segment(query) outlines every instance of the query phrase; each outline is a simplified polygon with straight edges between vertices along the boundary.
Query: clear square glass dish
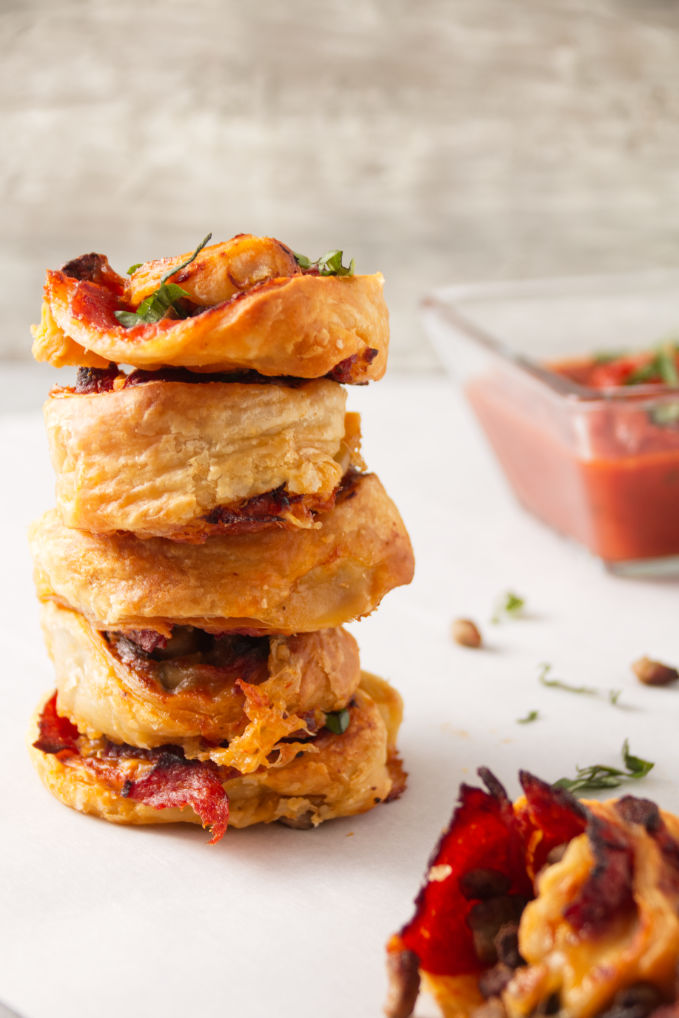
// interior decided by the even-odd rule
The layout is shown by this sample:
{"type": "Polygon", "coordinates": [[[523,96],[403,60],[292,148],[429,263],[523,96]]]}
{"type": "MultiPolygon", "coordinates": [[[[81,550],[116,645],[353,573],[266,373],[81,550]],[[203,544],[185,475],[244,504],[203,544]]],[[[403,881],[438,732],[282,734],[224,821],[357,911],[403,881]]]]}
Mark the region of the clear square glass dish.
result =
{"type": "Polygon", "coordinates": [[[679,343],[679,271],[662,270],[626,275],[445,287],[432,292],[423,302],[424,325],[448,371],[460,384],[518,500],[531,513],[563,535],[582,543],[614,572],[637,575],[679,575],[679,377],[661,384],[617,384],[603,389],[592,387],[585,367],[615,352],[651,350],[661,343],[679,343]]]}

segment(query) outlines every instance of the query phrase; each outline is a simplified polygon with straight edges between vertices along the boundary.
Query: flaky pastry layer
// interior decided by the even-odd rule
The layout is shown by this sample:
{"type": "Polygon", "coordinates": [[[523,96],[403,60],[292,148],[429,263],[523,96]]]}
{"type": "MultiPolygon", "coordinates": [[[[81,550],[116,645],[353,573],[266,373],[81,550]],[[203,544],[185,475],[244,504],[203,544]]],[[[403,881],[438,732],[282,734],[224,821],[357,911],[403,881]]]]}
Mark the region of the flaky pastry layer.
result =
{"type": "Polygon", "coordinates": [[[287,634],[331,628],[370,613],[390,589],[411,581],[414,565],[411,544],[398,512],[375,475],[360,475],[352,486],[343,490],[334,508],[322,516],[319,529],[287,531],[273,530],[211,538],[201,545],[183,544],[159,538],[141,540],[129,534],[97,535],[66,527],[54,509],[33,524],[29,533],[38,596],[78,610],[103,630],[149,628],[165,632],[171,624],[189,625],[209,631],[238,630],[287,634]]]}
{"type": "MultiPolygon", "coordinates": [[[[380,802],[401,793],[405,779],[396,754],[395,743],[402,712],[400,697],[386,682],[365,672],[351,709],[349,728],[339,736],[326,731],[319,736],[317,751],[294,760],[286,766],[239,777],[225,777],[223,784],[230,801],[230,826],[238,828],[281,820],[296,826],[315,826],[326,820],[365,812],[380,802]]],[[[78,757],[64,760],[31,746],[38,734],[37,714],[29,736],[31,758],[44,784],[63,803],[81,812],[92,814],[112,822],[138,825],[177,822],[201,823],[190,807],[157,809],[122,796],[118,787],[114,787],[92,774],[78,757]]],[[[133,780],[143,775],[148,766],[144,761],[131,761],[126,776],[133,780]]]]}
{"type": "Polygon", "coordinates": [[[217,511],[283,487],[286,495],[277,520],[290,525],[313,525],[314,515],[297,513],[306,503],[295,496],[310,495],[314,506],[330,500],[348,466],[361,460],[357,453],[360,427],[357,414],[345,415],[345,393],[340,385],[323,379],[296,387],[218,382],[195,384],[162,380],[109,392],[80,394],[69,390],[56,390],[45,403],[44,414],[51,456],[56,475],[57,506],[66,525],[102,534],[126,529],[139,535],[202,539],[227,526],[217,511]]]}
{"type": "Polygon", "coordinates": [[[217,641],[217,653],[199,653],[200,634],[180,634],[188,652],[171,657],[169,651],[147,654],[130,641],[97,630],[80,614],[47,601],[41,607],[41,621],[47,649],[56,669],[58,713],[67,717],[92,739],[105,733],[110,740],[148,749],[170,743],[181,745],[187,757],[208,759],[244,771],[278,762],[287,752],[287,743],[274,761],[268,758],[281,739],[314,734],[325,725],[325,714],[345,708],[360,682],[359,650],[353,636],[339,628],[285,637],[240,638],[226,635],[217,641]],[[206,747],[200,740],[208,740],[215,748],[206,747]]]}
{"type": "Polygon", "coordinates": [[[242,237],[205,248],[194,263],[171,279],[189,292],[196,313],[184,319],[170,318],[126,328],[114,317],[117,310],[133,310],[160,280],[162,263],[146,263],[129,281],[115,274],[102,254],[83,256],[58,271],[47,271],[41,323],[33,329],[35,358],[57,366],[72,365],[104,367],[110,362],[152,369],[171,365],[206,371],[254,370],[262,374],[315,378],[337,371],[337,380],[353,383],[381,379],[386,367],[389,333],[382,275],[323,276],[302,272],[290,252],[280,260],[280,242],[272,241],[273,248],[256,271],[245,270],[239,280],[228,270],[242,254],[245,243],[260,244],[266,238],[242,237]],[[238,256],[229,248],[238,240],[238,256]]]}

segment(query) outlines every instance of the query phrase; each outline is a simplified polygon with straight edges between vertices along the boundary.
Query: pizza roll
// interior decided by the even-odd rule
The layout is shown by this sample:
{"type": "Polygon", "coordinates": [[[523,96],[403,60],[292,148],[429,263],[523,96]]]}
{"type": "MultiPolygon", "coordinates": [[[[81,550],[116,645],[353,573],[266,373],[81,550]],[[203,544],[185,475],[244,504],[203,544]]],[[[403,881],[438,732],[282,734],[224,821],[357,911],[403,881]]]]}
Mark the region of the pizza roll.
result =
{"type": "Polygon", "coordinates": [[[219,767],[209,761],[187,760],[179,747],[171,745],[150,750],[115,744],[106,739],[89,740],[56,711],[56,697],[52,697],[37,714],[30,735],[32,760],[47,788],[67,806],[117,823],[148,824],[182,821],[210,826],[214,842],[222,836],[228,823],[235,828],[279,820],[295,827],[311,827],[331,818],[358,814],[400,794],[406,782],[394,744],[401,716],[401,698],[386,682],[366,673],[348,711],[348,727],[337,734],[326,728],[315,737],[315,749],[282,766],[242,776],[232,768],[219,767]]]}
{"type": "Polygon", "coordinates": [[[53,509],[33,525],[29,534],[34,563],[37,592],[40,600],[52,600],[81,612],[101,630],[153,629],[166,634],[173,625],[193,626],[213,633],[229,630],[288,634],[334,627],[371,612],[390,589],[410,581],[413,571],[413,556],[409,538],[397,510],[374,475],[359,475],[342,488],[334,508],[320,518],[319,528],[289,531],[273,530],[211,538],[203,544],[185,544],[158,538],[142,540],[128,533],[104,536],[66,527],[53,509]]]}
{"type": "Polygon", "coordinates": [[[525,771],[519,774],[524,794],[513,806],[497,779],[484,768],[479,771],[488,790],[463,785],[457,810],[434,853],[411,920],[387,944],[392,984],[386,1012],[392,1018],[406,1018],[414,1007],[420,975],[447,1018],[504,1018],[556,1014],[567,1017],[674,1018],[677,1012],[677,966],[679,962],[679,818],[660,811],[651,801],[627,795],[617,800],[580,802],[570,793],[547,784],[525,771]]]}
{"type": "Polygon", "coordinates": [[[288,636],[247,636],[231,633],[213,635],[187,627],[178,627],[169,638],[149,630],[126,634],[99,631],[78,613],[48,601],[40,607],[46,647],[55,667],[59,713],[71,719],[83,733],[94,739],[105,733],[111,740],[148,749],[171,743],[181,744],[187,757],[210,759],[245,773],[280,761],[283,756],[295,754],[295,736],[305,740],[325,726],[327,714],[343,710],[350,701],[360,681],[359,653],[354,637],[340,628],[288,636]]]}
{"type": "Polygon", "coordinates": [[[181,311],[187,317],[167,317],[126,327],[116,316],[116,311],[134,312],[160,282],[163,274],[181,259],[152,262],[138,268],[129,281],[115,274],[104,255],[90,254],[74,260],[61,270],[47,272],[41,323],[33,329],[35,358],[57,366],[74,365],[104,368],[110,362],[152,369],[181,365],[195,371],[227,371],[254,370],[263,375],[315,378],[330,374],[339,382],[360,383],[381,378],[386,368],[389,332],[382,275],[320,275],[314,270],[302,271],[288,249],[275,240],[242,235],[224,243],[204,248],[192,263],[170,277],[168,282],[182,286],[186,293],[181,311]]]}
{"type": "Polygon", "coordinates": [[[210,534],[257,529],[265,525],[314,527],[317,513],[331,508],[342,477],[350,466],[363,466],[358,451],[360,431],[359,415],[345,413],[345,391],[336,383],[321,379],[298,386],[217,382],[196,383],[156,380],[101,392],[79,393],[71,389],[56,389],[45,404],[44,413],[51,456],[56,475],[57,505],[65,525],[100,533],[129,530],[141,537],[160,536],[203,542],[210,534]]]}

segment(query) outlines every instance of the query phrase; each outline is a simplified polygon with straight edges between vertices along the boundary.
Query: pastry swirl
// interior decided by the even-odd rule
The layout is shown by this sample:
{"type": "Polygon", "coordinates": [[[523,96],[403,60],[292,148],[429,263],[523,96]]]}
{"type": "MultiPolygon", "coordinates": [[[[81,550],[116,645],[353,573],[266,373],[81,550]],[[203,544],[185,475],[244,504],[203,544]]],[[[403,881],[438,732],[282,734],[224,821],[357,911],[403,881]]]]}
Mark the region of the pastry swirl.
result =
{"type": "Polygon", "coordinates": [[[150,631],[126,637],[119,633],[98,631],[79,613],[46,601],[40,608],[45,644],[55,667],[59,713],[69,718],[82,732],[95,739],[105,733],[110,740],[149,749],[170,743],[181,744],[187,757],[208,758],[243,771],[270,764],[269,756],[281,739],[313,737],[325,724],[326,714],[346,708],[360,681],[359,653],[354,637],[340,628],[290,636],[248,637],[228,633],[215,637],[198,630],[179,628],[168,640],[150,631]]]}
{"type": "MultiPolygon", "coordinates": [[[[317,752],[303,755],[284,766],[241,776],[226,768],[216,772],[229,801],[229,824],[237,828],[280,820],[292,826],[312,827],[332,818],[352,815],[369,810],[379,802],[397,797],[404,788],[404,775],[394,748],[402,711],[400,696],[384,681],[365,672],[351,708],[348,729],[339,735],[326,730],[317,738],[317,752]]],[[[125,792],[129,785],[148,776],[152,763],[141,754],[120,749],[111,763],[106,744],[89,746],[86,741],[81,751],[59,751],[58,747],[36,748],[40,715],[38,711],[29,735],[31,758],[44,784],[57,798],[70,807],[116,823],[145,824],[177,822],[202,823],[192,806],[160,806],[162,791],[154,796],[155,806],[133,798],[125,792]]]]}
{"type": "Polygon", "coordinates": [[[47,271],[41,322],[34,330],[33,357],[58,367],[66,365],[105,367],[111,362],[152,369],[179,365],[195,371],[222,371],[255,370],[261,374],[316,378],[333,373],[338,381],[360,383],[381,378],[386,368],[389,328],[381,274],[340,276],[301,271],[288,249],[278,241],[246,235],[202,249],[195,261],[170,279],[187,290],[191,314],[183,319],[167,318],[126,328],[115,317],[115,311],[137,309],[140,301],[159,280],[163,269],[180,259],[142,265],[128,281],[113,271],[104,255],[85,255],[57,271],[47,271]],[[247,245],[257,247],[256,268],[233,272],[229,268],[242,263],[247,245]]]}
{"type": "Polygon", "coordinates": [[[56,510],[49,511],[33,525],[29,533],[38,597],[77,609],[102,630],[154,629],[164,633],[173,625],[190,625],[210,632],[233,631],[293,633],[331,628],[372,612],[390,589],[410,581],[414,569],[411,544],[401,518],[375,475],[360,475],[342,490],[334,509],[322,516],[318,529],[288,531],[274,530],[212,538],[200,545],[179,543],[159,538],[142,540],[130,534],[94,535],[64,526],[56,510]]]}
{"type": "Polygon", "coordinates": [[[314,526],[314,511],[330,508],[342,476],[350,465],[362,465],[358,451],[360,426],[358,415],[345,413],[346,392],[336,383],[321,379],[298,386],[220,382],[197,384],[158,380],[106,392],[78,393],[71,390],[55,390],[45,404],[44,415],[56,483],[57,505],[65,524],[98,533],[128,530],[142,537],[159,536],[202,541],[212,533],[273,523],[290,526],[314,526]],[[267,493],[264,505],[252,502],[267,493]]]}

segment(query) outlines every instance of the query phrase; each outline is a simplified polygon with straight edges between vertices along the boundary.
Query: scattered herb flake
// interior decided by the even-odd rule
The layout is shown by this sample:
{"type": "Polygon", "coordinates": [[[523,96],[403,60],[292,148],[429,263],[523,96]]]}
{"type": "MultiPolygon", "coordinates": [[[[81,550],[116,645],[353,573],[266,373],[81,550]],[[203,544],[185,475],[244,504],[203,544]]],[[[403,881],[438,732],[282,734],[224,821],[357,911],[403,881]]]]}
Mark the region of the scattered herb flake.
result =
{"type": "Polygon", "coordinates": [[[139,263],[135,263],[128,268],[127,270],[127,274],[130,275],[134,274],[138,268],[140,268],[144,263],[140,262],[139,263]]]}
{"type": "Polygon", "coordinates": [[[495,610],[491,620],[494,623],[498,623],[504,618],[515,618],[520,617],[525,606],[525,599],[513,592],[509,591],[497,599],[495,610]]]}
{"type": "Polygon", "coordinates": [[[653,762],[647,761],[630,753],[628,739],[625,739],[622,749],[622,757],[625,770],[605,765],[591,765],[587,767],[576,766],[576,779],[562,778],[553,783],[553,787],[576,791],[598,790],[618,787],[626,781],[631,780],[638,780],[646,776],[654,766],[653,762]]]}
{"type": "MultiPolygon", "coordinates": [[[[143,300],[134,312],[121,310],[115,312],[115,318],[126,328],[131,328],[143,323],[148,324],[155,323],[172,314],[179,318],[186,317],[177,302],[190,294],[177,284],[166,282],[169,278],[188,266],[213,236],[210,232],[187,259],[179,265],[171,267],[161,278],[159,288],[143,300]]],[[[144,263],[139,263],[127,271],[131,272],[144,263]]]]}
{"type": "Polygon", "coordinates": [[[326,727],[335,734],[339,735],[344,733],[349,726],[350,720],[350,714],[349,709],[345,708],[339,711],[326,713],[325,717],[326,727]]]}
{"type": "Polygon", "coordinates": [[[539,710],[530,710],[524,717],[517,719],[516,723],[521,724],[527,724],[535,721],[539,719],[539,710]]]}
{"type": "MultiPolygon", "coordinates": [[[[538,681],[544,686],[582,695],[600,696],[604,694],[602,690],[596,687],[582,685],[578,686],[567,683],[562,680],[554,678],[547,678],[552,667],[551,664],[544,663],[539,666],[540,670],[538,681]]],[[[607,691],[607,698],[612,705],[617,706],[623,690],[612,690],[607,691]]]]}
{"type": "Polygon", "coordinates": [[[562,680],[555,678],[547,678],[552,668],[551,664],[544,663],[540,667],[541,670],[537,680],[543,685],[551,688],[555,688],[578,694],[591,695],[598,695],[600,691],[597,688],[583,685],[577,686],[567,683],[562,680]]]}

